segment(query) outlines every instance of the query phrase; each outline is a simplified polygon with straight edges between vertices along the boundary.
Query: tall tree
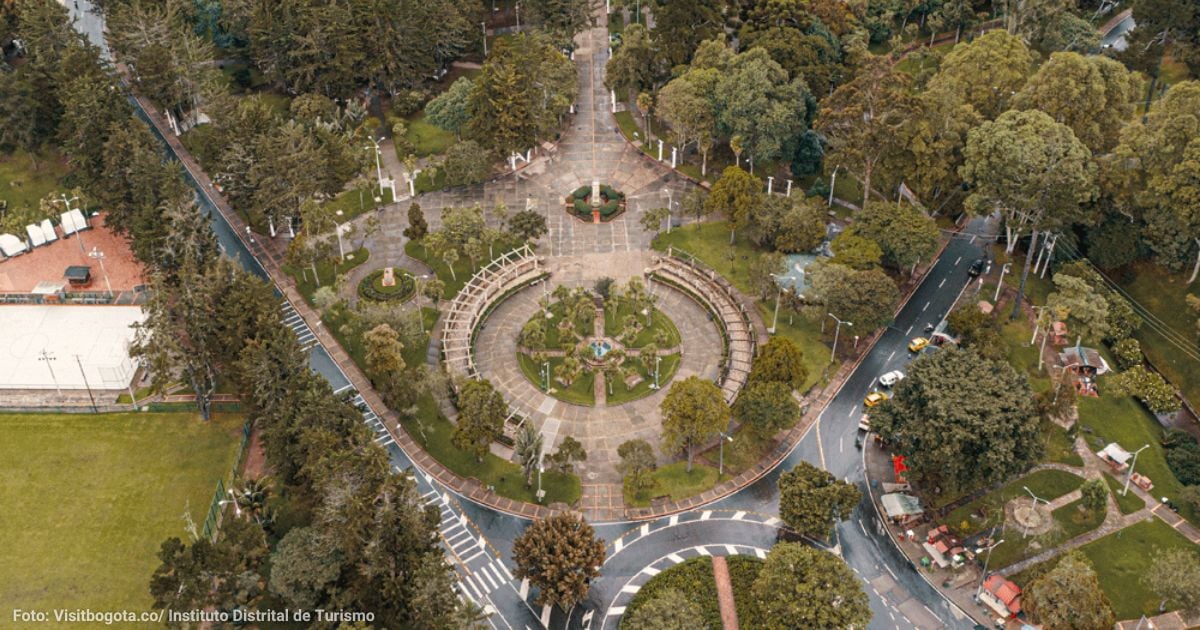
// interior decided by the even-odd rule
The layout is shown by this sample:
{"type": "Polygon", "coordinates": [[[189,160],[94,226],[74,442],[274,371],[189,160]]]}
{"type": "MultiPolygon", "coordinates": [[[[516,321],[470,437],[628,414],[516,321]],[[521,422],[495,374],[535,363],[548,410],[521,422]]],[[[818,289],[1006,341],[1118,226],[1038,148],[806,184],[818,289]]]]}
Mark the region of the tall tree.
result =
{"type": "Polygon", "coordinates": [[[872,190],[872,181],[878,167],[899,160],[904,147],[910,121],[915,117],[916,99],[909,93],[907,75],[894,70],[889,59],[880,57],[868,59],[853,80],[840,86],[824,100],[816,122],[816,130],[824,135],[828,144],[826,162],[847,168],[861,177],[864,189],[863,208],[867,207],[872,190]]]}
{"type": "Polygon", "coordinates": [[[508,230],[521,241],[534,241],[548,233],[546,219],[543,214],[532,210],[523,210],[514,213],[508,222],[508,230]]]}
{"type": "Polygon", "coordinates": [[[768,383],[781,383],[795,390],[801,389],[808,375],[804,362],[803,352],[790,338],[777,335],[770,337],[766,343],[761,346],[753,362],[751,373],[747,384],[768,383]]]}
{"type": "Polygon", "coordinates": [[[659,93],[658,104],[658,116],[670,126],[675,142],[684,151],[689,144],[695,143],[702,155],[701,176],[707,176],[707,157],[716,139],[717,107],[715,96],[715,87],[720,79],[719,70],[706,68],[694,68],[666,84],[659,93]]]}
{"type": "Polygon", "coordinates": [[[740,136],[751,159],[751,171],[755,161],[765,161],[779,158],[785,142],[802,133],[809,125],[816,108],[815,100],[801,78],[789,78],[788,73],[761,48],[754,48],[733,57],[717,85],[716,98],[719,113],[718,124],[727,136],[740,136]]]}
{"type": "Polygon", "coordinates": [[[470,78],[464,76],[456,80],[447,90],[430,101],[425,108],[426,115],[429,121],[441,128],[460,136],[462,130],[469,120],[469,114],[468,109],[470,96],[474,89],[474,85],[470,78]]]}
{"type": "Polygon", "coordinates": [[[831,473],[803,461],[797,466],[781,475],[778,482],[780,494],[780,517],[797,533],[817,539],[828,539],[833,532],[836,521],[848,518],[863,497],[856,485],[838,479],[831,473]]]}
{"type": "Polygon", "coordinates": [[[540,591],[534,601],[539,605],[558,606],[566,611],[587,596],[590,582],[599,576],[599,569],[606,557],[605,541],[597,538],[593,529],[581,516],[573,513],[560,513],[545,519],[535,521],[514,541],[513,556],[516,566],[513,577],[527,580],[540,591]]]}
{"type": "Polygon", "coordinates": [[[933,91],[947,91],[958,95],[986,119],[992,119],[1008,109],[1015,95],[1024,85],[1033,67],[1034,56],[1022,40],[1003,31],[995,30],[986,33],[968,44],[954,47],[941,62],[938,72],[930,81],[929,89],[933,91]]]}
{"type": "Polygon", "coordinates": [[[779,382],[755,383],[744,389],[739,395],[732,408],[734,418],[746,429],[761,437],[769,437],[778,431],[793,425],[800,413],[799,405],[792,396],[792,391],[789,386],[779,382]]]}
{"type": "Polygon", "coordinates": [[[536,26],[550,35],[557,45],[563,47],[572,47],[574,37],[591,23],[589,3],[585,0],[527,0],[524,4],[530,24],[536,26]]]}
{"type": "Polygon", "coordinates": [[[777,543],[768,555],[758,576],[753,583],[752,592],[765,627],[773,630],[787,628],[866,628],[871,618],[869,601],[862,587],[862,581],[856,577],[842,560],[833,554],[798,543],[777,543]]]}
{"type": "Polygon", "coordinates": [[[1035,109],[1045,112],[1058,122],[1071,128],[1077,138],[1095,154],[1107,153],[1117,144],[1120,131],[1132,116],[1136,106],[1140,83],[1136,77],[1115,60],[1100,56],[1086,56],[1071,52],[1059,52],[1051,55],[1012,100],[1016,109],[1035,109]]]}
{"type": "Polygon", "coordinates": [[[724,215],[731,233],[730,244],[734,242],[737,229],[744,226],[749,217],[751,209],[760,203],[764,194],[761,180],[736,166],[728,166],[713,186],[705,202],[705,208],[708,213],[720,213],[724,215]]]}
{"type": "Polygon", "coordinates": [[[966,159],[961,171],[964,179],[973,186],[965,206],[977,215],[988,215],[998,210],[1005,219],[1010,251],[1014,248],[1019,235],[1028,227],[1032,236],[1025,261],[1012,316],[1019,314],[1027,278],[1040,232],[1050,229],[1058,229],[1068,225],[1080,216],[1080,205],[1096,196],[1095,166],[1091,160],[1091,152],[1076,138],[1071,130],[1040,111],[1010,111],[970,132],[965,153],[966,159]]]}
{"type": "Polygon", "coordinates": [[[804,295],[812,303],[822,304],[825,312],[831,313],[843,321],[853,322],[853,333],[849,330],[843,330],[847,334],[863,335],[890,322],[899,300],[899,292],[894,281],[879,269],[857,271],[839,264],[820,264],[811,270],[812,289],[804,295]]]}
{"type": "Polygon", "coordinates": [[[408,220],[409,226],[403,230],[403,235],[410,241],[420,241],[429,231],[428,225],[423,212],[419,204],[415,201],[410,204],[408,211],[408,220]]]}
{"type": "Polygon", "coordinates": [[[853,226],[856,233],[878,243],[887,262],[900,270],[911,270],[920,261],[930,262],[938,250],[940,242],[938,224],[919,208],[911,204],[884,202],[875,204],[859,213],[853,226]]]}
{"type": "Polygon", "coordinates": [[[468,135],[490,150],[505,157],[514,152],[524,152],[552,135],[575,99],[578,91],[577,77],[574,65],[558,50],[544,39],[528,35],[520,35],[512,39],[497,41],[476,80],[469,104],[470,120],[466,129],[468,135]]]}
{"type": "Polygon", "coordinates": [[[871,429],[894,446],[896,452],[905,456],[912,477],[937,494],[946,495],[1010,477],[1028,468],[1039,454],[1038,419],[1028,381],[1003,360],[984,359],[972,351],[948,347],[911,364],[908,377],[896,386],[893,398],[871,412],[871,429]],[[971,384],[968,388],[961,385],[968,377],[971,384]]]}
{"type": "Polygon", "coordinates": [[[255,609],[265,593],[265,581],[262,576],[263,565],[268,553],[266,537],[261,527],[252,521],[240,519],[229,519],[223,524],[221,536],[214,542],[202,536],[188,545],[175,536],[163,542],[158,554],[161,563],[151,577],[149,590],[156,609],[180,612],[214,608],[227,611],[255,609]]]}
{"type": "Polygon", "coordinates": [[[543,436],[531,422],[526,421],[518,431],[514,444],[514,452],[518,462],[521,466],[525,476],[526,488],[531,487],[533,480],[533,474],[537,472],[542,460],[543,448],[543,436]]]}
{"type": "Polygon", "coordinates": [[[1031,582],[1022,595],[1023,608],[1032,615],[1033,619],[1049,628],[1061,628],[1065,630],[1080,630],[1112,627],[1115,617],[1107,598],[1100,587],[1097,576],[1089,561],[1080,552],[1072,552],[1062,557],[1051,571],[1031,582]]]}
{"type": "Polygon", "coordinates": [[[1164,604],[1179,608],[1188,613],[1192,613],[1200,609],[1200,559],[1192,549],[1172,549],[1156,551],[1153,561],[1142,578],[1143,583],[1161,597],[1164,604]]]}
{"type": "Polygon", "coordinates": [[[1056,291],[1047,296],[1047,306],[1055,313],[1057,318],[1070,321],[1070,329],[1080,339],[1086,337],[1091,341],[1096,341],[1108,336],[1108,313],[1109,307],[1104,295],[1099,293],[1084,280],[1070,275],[1059,273],[1053,279],[1056,291]]]}
{"type": "Polygon", "coordinates": [[[653,486],[654,482],[651,473],[656,469],[656,463],[652,447],[647,441],[638,439],[624,441],[618,448],[617,452],[620,460],[617,464],[617,470],[623,474],[623,483],[635,494],[653,486]]]}
{"type": "Polygon", "coordinates": [[[620,46],[615,49],[612,56],[605,65],[604,84],[609,90],[615,90],[630,94],[636,94],[654,89],[665,72],[646,27],[640,24],[630,24],[623,30],[620,46]]]}
{"type": "Polygon", "coordinates": [[[651,33],[652,39],[669,65],[673,67],[689,63],[693,55],[700,43],[721,34],[724,21],[722,14],[722,3],[718,0],[681,0],[679,1],[654,3],[653,8],[655,20],[655,27],[651,33]]]}
{"type": "Polygon", "coordinates": [[[721,391],[713,382],[696,376],[692,376],[673,383],[661,404],[663,419],[663,452],[669,455],[676,453],[683,447],[687,452],[687,471],[692,472],[692,450],[694,445],[710,438],[727,428],[730,413],[721,391]]]}
{"type": "Polygon", "coordinates": [[[463,385],[458,395],[459,416],[453,437],[454,445],[474,455],[480,463],[488,452],[489,444],[502,434],[504,420],[507,414],[507,404],[488,380],[469,380],[463,385]]]}

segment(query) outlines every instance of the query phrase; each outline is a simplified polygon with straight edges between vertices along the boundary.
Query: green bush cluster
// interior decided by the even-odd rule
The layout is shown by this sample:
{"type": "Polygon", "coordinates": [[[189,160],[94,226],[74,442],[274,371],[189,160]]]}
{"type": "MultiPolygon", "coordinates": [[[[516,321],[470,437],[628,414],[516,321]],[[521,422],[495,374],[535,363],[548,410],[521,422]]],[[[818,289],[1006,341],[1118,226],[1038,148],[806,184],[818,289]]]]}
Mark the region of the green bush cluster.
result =
{"type": "Polygon", "coordinates": [[[1180,430],[1171,430],[1166,433],[1162,441],[1163,446],[1166,450],[1166,461],[1173,474],[1186,486],[1200,485],[1200,444],[1189,434],[1180,430]]]}
{"type": "Polygon", "coordinates": [[[387,287],[382,286],[383,269],[378,269],[367,275],[359,284],[357,289],[358,295],[362,298],[377,301],[404,301],[408,299],[414,294],[415,282],[411,276],[403,272],[397,272],[395,286],[387,287]]]}
{"type": "MultiPolygon", "coordinates": [[[[601,216],[607,218],[616,214],[620,209],[620,205],[624,198],[624,194],[607,185],[600,185],[600,192],[603,202],[598,208],[601,216]]],[[[590,217],[594,211],[589,198],[592,190],[591,186],[580,186],[567,198],[567,202],[572,204],[573,212],[582,217],[590,217]]]]}

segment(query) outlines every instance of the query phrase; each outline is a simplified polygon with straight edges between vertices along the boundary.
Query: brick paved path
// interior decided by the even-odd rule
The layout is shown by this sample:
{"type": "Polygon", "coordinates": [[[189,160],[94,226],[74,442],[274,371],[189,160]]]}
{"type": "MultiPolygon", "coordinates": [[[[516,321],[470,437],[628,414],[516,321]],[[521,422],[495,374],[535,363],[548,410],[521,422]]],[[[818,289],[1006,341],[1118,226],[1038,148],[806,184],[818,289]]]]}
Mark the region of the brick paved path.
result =
{"type": "Polygon", "coordinates": [[[732,585],[725,556],[712,556],[712,562],[713,574],[716,585],[723,630],[737,630],[739,626],[734,595],[732,591],[732,585]]]}

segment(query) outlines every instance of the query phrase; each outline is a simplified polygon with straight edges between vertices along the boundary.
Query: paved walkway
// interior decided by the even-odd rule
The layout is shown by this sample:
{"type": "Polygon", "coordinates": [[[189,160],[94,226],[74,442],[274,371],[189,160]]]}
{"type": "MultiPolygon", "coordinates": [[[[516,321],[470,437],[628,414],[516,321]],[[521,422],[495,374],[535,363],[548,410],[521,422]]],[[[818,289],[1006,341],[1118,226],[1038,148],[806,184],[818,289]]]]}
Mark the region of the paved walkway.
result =
{"type": "Polygon", "coordinates": [[[713,573],[716,586],[719,606],[722,622],[723,630],[738,630],[739,626],[734,596],[726,558],[722,556],[712,556],[712,563],[713,573]]]}
{"type": "MultiPolygon", "coordinates": [[[[640,399],[619,405],[587,407],[560,401],[542,392],[523,375],[516,360],[517,334],[526,322],[541,310],[538,302],[544,287],[532,286],[519,292],[495,308],[478,334],[475,346],[477,366],[481,375],[491,381],[514,409],[535,423],[544,435],[545,449],[550,453],[567,434],[580,441],[588,453],[588,460],[577,466],[585,483],[606,483],[619,486],[622,477],[616,470],[616,450],[620,443],[632,439],[644,439],[653,444],[662,464],[673,460],[660,454],[661,424],[659,408],[665,389],[640,399]]],[[[706,311],[682,293],[658,283],[650,283],[659,298],[658,307],[670,316],[681,334],[681,362],[674,379],[697,375],[710,380],[718,377],[722,343],[719,331],[709,319],[706,311]]],[[[613,274],[614,269],[599,267],[583,272],[567,286],[591,286],[591,275],[613,274]]],[[[626,277],[615,277],[621,283],[626,277]]]]}

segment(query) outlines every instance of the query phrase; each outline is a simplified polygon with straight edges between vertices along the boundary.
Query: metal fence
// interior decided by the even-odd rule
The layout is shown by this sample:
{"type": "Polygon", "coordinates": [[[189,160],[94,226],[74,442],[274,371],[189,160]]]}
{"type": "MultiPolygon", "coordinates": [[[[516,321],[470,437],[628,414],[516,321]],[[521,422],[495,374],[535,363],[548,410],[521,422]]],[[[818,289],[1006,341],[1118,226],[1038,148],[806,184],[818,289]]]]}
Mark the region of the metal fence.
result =
{"type": "MultiPolygon", "coordinates": [[[[213,497],[202,528],[202,535],[214,543],[219,532],[221,518],[227,490],[226,479],[221,477],[217,482],[213,497]]],[[[251,424],[248,420],[243,426],[242,435],[237,454],[227,477],[231,486],[234,481],[246,455],[251,433],[251,424]]]]}

